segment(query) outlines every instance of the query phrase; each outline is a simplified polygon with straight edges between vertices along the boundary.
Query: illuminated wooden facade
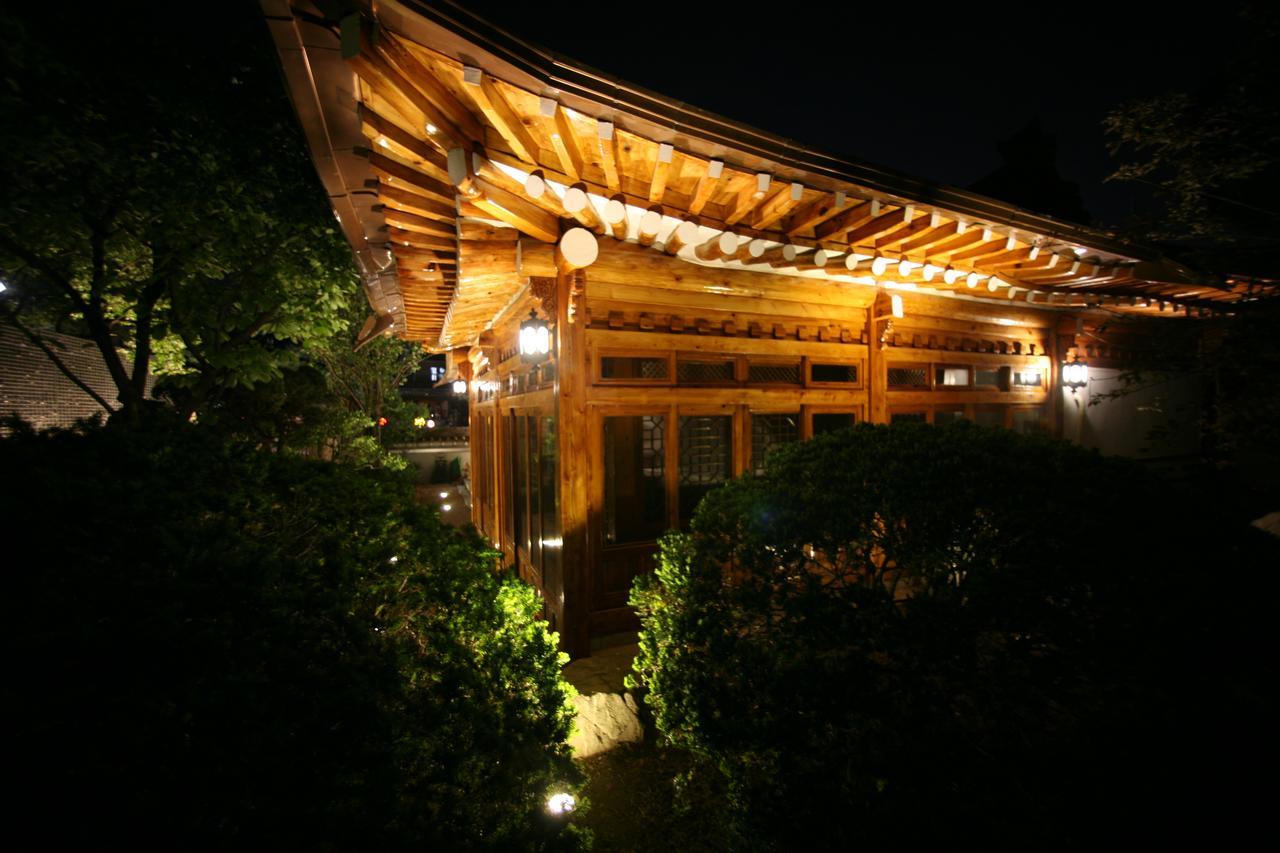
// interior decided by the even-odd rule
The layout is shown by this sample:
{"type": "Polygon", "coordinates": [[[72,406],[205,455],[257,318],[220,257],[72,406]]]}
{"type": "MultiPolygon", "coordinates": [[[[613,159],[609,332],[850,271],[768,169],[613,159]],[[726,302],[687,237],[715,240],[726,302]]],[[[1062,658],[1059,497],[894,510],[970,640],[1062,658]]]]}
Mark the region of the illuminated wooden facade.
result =
{"type": "Polygon", "coordinates": [[[1112,237],[968,193],[825,156],[605,77],[501,33],[455,5],[384,2],[342,22],[326,22],[316,7],[264,0],[297,108],[338,216],[359,260],[376,318],[368,332],[390,331],[451,355],[451,369],[470,383],[473,522],[545,595],[548,618],[574,656],[588,653],[592,640],[635,627],[625,599],[632,578],[650,567],[656,534],[683,523],[708,487],[755,468],[771,446],[856,422],[965,419],[1017,429],[1061,430],[1059,366],[1076,351],[1100,365],[1124,358],[1087,335],[1102,318],[1195,316],[1243,297],[1239,284],[1213,282],[1112,237]],[[553,329],[552,358],[529,364],[517,352],[518,325],[533,311],[553,329]]]}

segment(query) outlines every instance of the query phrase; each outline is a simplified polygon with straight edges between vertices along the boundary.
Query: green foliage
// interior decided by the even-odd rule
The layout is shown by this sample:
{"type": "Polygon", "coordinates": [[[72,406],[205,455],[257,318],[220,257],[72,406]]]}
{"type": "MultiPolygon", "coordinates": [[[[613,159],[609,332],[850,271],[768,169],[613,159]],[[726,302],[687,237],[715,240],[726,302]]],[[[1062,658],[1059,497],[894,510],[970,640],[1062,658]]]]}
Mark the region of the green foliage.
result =
{"type": "Polygon", "coordinates": [[[1173,91],[1129,102],[1112,111],[1104,121],[1112,154],[1125,158],[1110,179],[1142,184],[1153,188],[1162,203],[1159,210],[1132,224],[1143,238],[1180,243],[1182,256],[1205,249],[1209,268],[1229,273],[1256,272],[1274,275],[1274,269],[1250,270],[1256,259],[1273,266],[1277,248],[1278,216],[1271,201],[1280,182],[1280,106],[1272,95],[1280,78],[1276,41],[1280,38],[1280,20],[1273,6],[1249,3],[1224,13],[1235,16],[1235,50],[1215,66],[1212,76],[1194,91],[1173,91]]]}
{"type": "Polygon", "coordinates": [[[1229,783],[1209,792],[1204,773],[1223,772],[1207,735],[1223,717],[1218,698],[1229,690],[1239,703],[1230,713],[1240,727],[1264,718],[1264,689],[1215,657],[1241,637],[1224,613],[1203,613],[1195,577],[1206,567],[1276,558],[1247,553],[1200,508],[1195,526],[1169,531],[1169,521],[1193,503],[1131,465],[1042,438],[960,424],[943,428],[910,425],[857,427],[779,449],[760,478],[740,478],[702,500],[690,531],[664,537],[655,574],[638,579],[631,595],[643,623],[636,672],[662,736],[720,770],[729,786],[740,847],[751,849],[846,849],[858,843],[994,841],[1035,846],[1086,838],[1114,819],[1135,831],[1157,815],[1221,806],[1240,792],[1229,783]]]}
{"type": "Polygon", "coordinates": [[[397,474],[262,452],[245,444],[227,444],[203,427],[126,429],[118,423],[79,434],[18,434],[0,442],[0,466],[10,487],[0,492],[0,515],[7,525],[4,630],[9,671],[2,697],[8,716],[8,772],[23,782],[9,804],[20,819],[13,830],[50,846],[279,847],[289,849],[576,849],[583,840],[542,811],[549,790],[578,783],[565,741],[571,726],[570,688],[559,675],[564,658],[538,614],[541,602],[532,588],[495,570],[496,554],[473,533],[443,525],[435,511],[413,504],[410,479],[397,474]]]}
{"type": "Polygon", "coordinates": [[[43,14],[5,10],[6,49],[0,72],[0,163],[7,178],[0,204],[0,271],[13,289],[10,299],[31,326],[54,324],[86,334],[98,343],[125,411],[140,410],[149,371],[182,381],[193,410],[216,388],[243,388],[275,380],[299,363],[299,349],[342,329],[342,308],[358,293],[352,261],[324,200],[279,82],[277,63],[263,22],[245,11],[176,20],[163,5],[143,3],[77,9],[77,26],[69,28],[43,14]]]}

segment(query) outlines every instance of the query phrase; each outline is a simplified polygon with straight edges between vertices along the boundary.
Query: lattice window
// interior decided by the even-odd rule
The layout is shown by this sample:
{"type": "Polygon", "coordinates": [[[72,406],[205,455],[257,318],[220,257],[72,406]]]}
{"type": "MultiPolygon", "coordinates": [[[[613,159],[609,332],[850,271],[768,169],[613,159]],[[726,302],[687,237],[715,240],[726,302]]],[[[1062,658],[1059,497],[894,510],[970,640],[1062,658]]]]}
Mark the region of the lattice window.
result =
{"type": "Polygon", "coordinates": [[[892,388],[913,388],[928,387],[928,375],[925,367],[890,366],[887,371],[888,375],[888,386],[892,388]]]}
{"type": "Polygon", "coordinates": [[[696,485],[720,483],[731,477],[731,418],[727,416],[681,416],[679,420],[680,442],[679,481],[681,485],[696,485]]]}
{"type": "Polygon", "coordinates": [[[801,381],[800,363],[785,364],[769,363],[748,363],[748,382],[755,384],[780,384],[799,385],[801,381]]]}
{"type": "Polygon", "coordinates": [[[643,465],[643,472],[646,477],[663,478],[665,469],[665,416],[643,416],[641,420],[643,465]]]}
{"type": "Polygon", "coordinates": [[[941,425],[961,421],[966,419],[964,411],[961,407],[956,409],[939,409],[934,411],[934,425],[941,425]]]}
{"type": "Polygon", "coordinates": [[[668,362],[666,358],[611,356],[603,356],[601,360],[601,378],[607,380],[628,380],[661,381],[668,379],[668,362]]]}
{"type": "Polygon", "coordinates": [[[899,412],[890,414],[890,424],[913,423],[923,423],[927,422],[927,417],[925,412],[899,412]]]}
{"type": "Polygon", "coordinates": [[[543,384],[550,384],[555,381],[557,370],[555,362],[547,362],[541,365],[541,376],[543,384]]]}
{"type": "Polygon", "coordinates": [[[1014,409],[1011,414],[1011,428],[1016,432],[1029,434],[1045,432],[1046,428],[1039,410],[1031,409],[1014,409]]]}
{"type": "Polygon", "coordinates": [[[707,383],[725,383],[734,381],[734,362],[726,360],[710,361],[682,361],[677,363],[677,382],[682,383],[696,384],[707,383]]]}
{"type": "Polygon", "coordinates": [[[854,384],[858,383],[858,365],[843,364],[811,363],[810,368],[810,374],[812,382],[854,384]]]}
{"type": "Polygon", "coordinates": [[[786,414],[753,414],[751,419],[752,427],[752,464],[753,472],[758,475],[763,473],[767,456],[779,446],[799,440],[799,415],[791,412],[786,414]]]}

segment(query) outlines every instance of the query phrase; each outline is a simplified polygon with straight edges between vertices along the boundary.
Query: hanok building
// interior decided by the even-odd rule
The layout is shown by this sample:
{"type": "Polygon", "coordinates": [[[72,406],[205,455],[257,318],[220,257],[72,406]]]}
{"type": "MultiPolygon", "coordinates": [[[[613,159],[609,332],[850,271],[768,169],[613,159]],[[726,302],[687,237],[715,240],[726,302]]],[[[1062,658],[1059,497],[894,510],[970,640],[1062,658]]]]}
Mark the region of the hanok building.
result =
{"type": "Polygon", "coordinates": [[[967,192],[821,154],[609,77],[527,43],[450,4],[383,1],[341,21],[326,20],[316,3],[263,0],[296,108],[336,214],[356,254],[376,319],[369,332],[388,331],[449,355],[452,372],[470,383],[473,522],[544,595],[547,618],[573,656],[588,655],[594,640],[635,628],[627,597],[632,578],[650,569],[659,533],[686,523],[701,495],[733,476],[758,469],[771,447],[858,422],[969,420],[1071,436],[1060,373],[1069,361],[1114,368],[1124,356],[1121,336],[1093,334],[1103,319],[1194,315],[1241,299],[1241,285],[1210,282],[1156,255],[1101,233],[967,192]],[[521,324],[548,342],[545,358],[521,357],[521,324]]]}

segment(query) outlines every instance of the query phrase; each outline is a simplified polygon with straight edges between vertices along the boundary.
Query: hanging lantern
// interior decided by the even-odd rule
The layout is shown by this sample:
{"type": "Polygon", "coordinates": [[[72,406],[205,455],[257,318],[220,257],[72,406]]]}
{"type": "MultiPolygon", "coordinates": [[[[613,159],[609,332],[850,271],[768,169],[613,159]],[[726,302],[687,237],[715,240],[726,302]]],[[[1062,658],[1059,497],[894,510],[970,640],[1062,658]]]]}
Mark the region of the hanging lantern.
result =
{"type": "Polygon", "coordinates": [[[539,363],[547,360],[550,352],[550,332],[548,324],[538,318],[535,311],[531,311],[529,318],[521,324],[519,335],[519,349],[522,360],[526,362],[539,363]]]}
{"type": "Polygon", "coordinates": [[[1062,381],[1064,386],[1070,389],[1074,393],[1080,388],[1085,386],[1088,382],[1088,369],[1087,364],[1077,353],[1072,355],[1072,361],[1062,363],[1062,381]]]}
{"type": "Polygon", "coordinates": [[[467,380],[459,379],[453,382],[452,389],[455,394],[465,394],[467,391],[467,380]]]}

